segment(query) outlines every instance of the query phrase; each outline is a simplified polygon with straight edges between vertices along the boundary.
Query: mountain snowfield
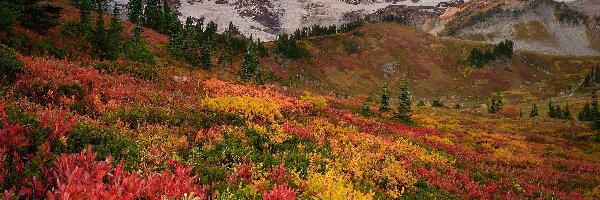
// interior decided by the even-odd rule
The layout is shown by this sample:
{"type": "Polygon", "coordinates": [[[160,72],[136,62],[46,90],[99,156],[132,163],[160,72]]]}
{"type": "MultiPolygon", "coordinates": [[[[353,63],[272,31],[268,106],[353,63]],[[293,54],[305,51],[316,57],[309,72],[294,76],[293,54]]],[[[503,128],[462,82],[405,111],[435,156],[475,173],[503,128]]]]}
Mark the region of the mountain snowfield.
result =
{"type": "MultiPolygon", "coordinates": [[[[324,25],[340,24],[348,21],[347,16],[360,16],[372,13],[379,9],[384,8],[390,5],[400,5],[417,6],[421,5],[430,6],[434,6],[441,2],[447,2],[451,0],[344,0],[346,1],[338,0],[179,0],[174,3],[182,15],[181,18],[184,19],[188,17],[203,18],[207,21],[213,21],[219,25],[220,31],[223,31],[231,21],[237,26],[244,35],[252,35],[263,40],[274,40],[276,36],[284,32],[289,33],[299,28],[310,26],[315,24],[324,25]]],[[[123,6],[127,4],[128,0],[115,0],[116,4],[123,6]]]]}

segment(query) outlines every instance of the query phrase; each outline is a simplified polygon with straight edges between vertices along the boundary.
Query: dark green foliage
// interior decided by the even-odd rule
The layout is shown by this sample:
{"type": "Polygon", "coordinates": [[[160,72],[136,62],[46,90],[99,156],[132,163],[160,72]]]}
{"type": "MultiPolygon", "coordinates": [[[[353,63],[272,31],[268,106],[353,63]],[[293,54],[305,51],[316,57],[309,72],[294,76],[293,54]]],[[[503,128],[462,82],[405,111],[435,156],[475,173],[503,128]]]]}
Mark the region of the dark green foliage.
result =
{"type": "Polygon", "coordinates": [[[245,54],[243,63],[241,64],[239,74],[242,81],[247,81],[253,79],[260,79],[261,70],[259,67],[259,62],[254,45],[255,44],[249,43],[248,45],[246,54],[245,54]]]}
{"type": "Polygon", "coordinates": [[[41,0],[0,0],[9,4],[9,10],[16,11],[15,14],[16,19],[17,19],[22,27],[29,29],[41,34],[45,34],[49,29],[59,24],[57,21],[62,11],[62,8],[50,5],[47,3],[41,3],[40,4],[41,0]]]}
{"type": "Polygon", "coordinates": [[[422,107],[426,106],[426,104],[424,100],[422,99],[420,99],[417,104],[418,107],[422,107]]]}
{"type": "Polygon", "coordinates": [[[116,8],[115,8],[112,15],[110,25],[110,29],[108,30],[106,43],[105,46],[104,53],[101,57],[101,58],[111,60],[117,60],[119,56],[121,44],[123,40],[121,37],[121,34],[123,30],[123,26],[120,22],[119,19],[120,11],[116,8]]]}
{"type": "Polygon", "coordinates": [[[57,90],[58,94],[63,95],[67,97],[74,97],[77,99],[83,99],[85,94],[82,86],[78,84],[75,83],[71,84],[60,84],[57,90]]]}
{"type": "Polygon", "coordinates": [[[125,58],[131,61],[135,61],[144,63],[149,64],[156,64],[157,62],[156,57],[149,49],[142,37],[142,33],[143,29],[138,26],[134,30],[134,35],[129,39],[127,41],[124,46],[124,52],[125,58]]]}
{"type": "Polygon", "coordinates": [[[135,77],[150,80],[155,79],[158,75],[156,67],[152,65],[138,62],[108,62],[100,62],[94,65],[93,68],[102,72],[110,74],[114,73],[119,74],[124,74],[135,77]]]}
{"type": "Polygon", "coordinates": [[[588,73],[585,77],[583,84],[584,87],[591,87],[599,83],[600,83],[600,66],[595,66],[597,67],[591,67],[590,71],[588,73]]]}
{"type": "Polygon", "coordinates": [[[127,7],[128,9],[128,20],[135,24],[142,24],[143,22],[144,17],[143,14],[143,7],[142,0],[130,0],[128,3],[127,7]]]}
{"type": "Polygon", "coordinates": [[[427,181],[421,179],[419,180],[418,180],[416,184],[415,183],[416,188],[402,195],[399,199],[402,200],[404,199],[409,200],[414,200],[419,199],[417,200],[432,199],[459,199],[459,198],[450,192],[443,189],[438,188],[431,186],[427,183],[427,181]]]}
{"type": "Polygon", "coordinates": [[[514,43],[509,40],[500,42],[499,44],[493,46],[493,50],[485,50],[483,51],[477,48],[472,49],[466,61],[476,68],[482,68],[486,64],[500,57],[512,58],[513,53],[513,49],[514,43]]]}
{"type": "Polygon", "coordinates": [[[461,109],[462,107],[462,105],[458,103],[456,104],[455,104],[454,108],[457,109],[461,109]]]}
{"type": "Polygon", "coordinates": [[[10,3],[2,1],[0,1],[0,32],[6,32],[12,29],[16,23],[17,18],[18,14],[14,7],[10,3]]]}
{"type": "Polygon", "coordinates": [[[553,102],[551,100],[549,103],[548,117],[556,119],[571,120],[573,119],[572,115],[570,111],[570,107],[568,104],[563,107],[562,109],[560,105],[555,106],[551,103],[553,102]]]}
{"type": "Polygon", "coordinates": [[[163,10],[159,1],[160,0],[146,0],[145,3],[146,3],[144,7],[144,19],[142,23],[145,27],[148,27],[158,31],[163,29],[162,24],[163,26],[163,10]]]}
{"type": "Polygon", "coordinates": [[[382,93],[381,98],[379,110],[381,112],[390,112],[391,110],[389,103],[389,97],[388,86],[386,82],[383,89],[383,95],[382,93]]]}
{"type": "Polygon", "coordinates": [[[578,118],[579,121],[592,121],[591,110],[591,108],[589,102],[585,102],[584,106],[581,112],[579,113],[578,118]]]}
{"type": "Polygon", "coordinates": [[[292,39],[299,40],[307,37],[320,36],[332,35],[334,34],[348,32],[356,29],[364,24],[364,20],[359,20],[344,24],[339,27],[334,26],[336,25],[326,26],[314,25],[311,27],[303,27],[305,28],[297,29],[291,36],[292,39]]]}
{"type": "Polygon", "coordinates": [[[557,1],[555,4],[554,12],[555,10],[555,16],[560,22],[564,22],[572,24],[577,24],[584,23],[588,18],[588,16],[578,11],[576,11],[568,7],[566,3],[562,2],[558,3],[557,1]]]}
{"type": "Polygon", "coordinates": [[[359,53],[358,52],[360,51],[360,47],[357,43],[353,42],[347,42],[343,44],[344,50],[346,52],[349,54],[359,53]]]}
{"type": "Polygon", "coordinates": [[[280,35],[277,40],[276,42],[277,48],[277,52],[283,55],[288,58],[293,59],[298,59],[302,58],[307,57],[310,55],[308,51],[304,45],[300,43],[295,39],[291,37],[284,33],[284,34],[280,35]]]}
{"type": "Polygon", "coordinates": [[[444,106],[444,105],[443,101],[439,100],[435,99],[437,100],[433,100],[432,105],[432,107],[439,108],[445,107],[444,106]]]}
{"type": "Polygon", "coordinates": [[[529,117],[530,116],[532,118],[539,116],[539,113],[537,105],[534,103],[532,106],[530,113],[529,117]]]}
{"type": "Polygon", "coordinates": [[[233,60],[233,49],[231,46],[231,41],[229,37],[226,37],[225,40],[224,46],[220,54],[218,62],[219,64],[227,66],[232,64],[233,60]]]}
{"type": "Polygon", "coordinates": [[[372,113],[369,105],[368,102],[365,101],[361,107],[360,113],[364,116],[368,117],[373,115],[373,113],[372,113]]]}
{"type": "Polygon", "coordinates": [[[92,2],[92,0],[81,0],[78,7],[79,9],[79,14],[80,20],[78,24],[79,32],[85,35],[91,30],[92,24],[92,19],[91,12],[93,7],[92,2]]]}
{"type": "Polygon", "coordinates": [[[228,28],[225,32],[225,34],[230,35],[239,35],[241,34],[237,26],[234,25],[233,22],[230,22],[228,28]]]}
{"type": "Polygon", "coordinates": [[[400,24],[407,25],[408,23],[408,19],[404,16],[398,16],[391,14],[393,15],[387,15],[381,19],[381,21],[386,22],[395,22],[400,24]]]}
{"type": "Polygon", "coordinates": [[[130,169],[135,168],[136,163],[138,163],[140,159],[139,147],[137,143],[134,139],[126,137],[125,134],[119,133],[112,129],[101,128],[79,123],[75,127],[71,132],[71,134],[67,142],[68,150],[71,153],[77,153],[88,147],[88,145],[92,145],[92,150],[98,153],[99,159],[106,159],[109,155],[114,157],[117,162],[123,159],[127,165],[126,166],[130,169]]]}
{"type": "Polygon", "coordinates": [[[494,114],[500,111],[503,107],[502,96],[498,93],[493,96],[488,104],[488,112],[494,114]]]}
{"type": "Polygon", "coordinates": [[[203,42],[201,50],[200,61],[202,64],[202,68],[206,70],[212,68],[213,64],[212,58],[213,56],[213,43],[211,38],[209,38],[203,42]]]}
{"type": "Polygon", "coordinates": [[[21,61],[17,59],[17,53],[12,49],[4,45],[0,44],[0,80],[8,82],[6,83],[12,84],[16,79],[17,75],[21,73],[25,70],[25,66],[21,61]]]}
{"type": "Polygon", "coordinates": [[[406,83],[402,83],[400,87],[400,95],[398,98],[398,106],[396,111],[394,114],[394,118],[404,123],[412,123],[412,111],[411,106],[412,108],[412,103],[408,86],[406,83]]]}

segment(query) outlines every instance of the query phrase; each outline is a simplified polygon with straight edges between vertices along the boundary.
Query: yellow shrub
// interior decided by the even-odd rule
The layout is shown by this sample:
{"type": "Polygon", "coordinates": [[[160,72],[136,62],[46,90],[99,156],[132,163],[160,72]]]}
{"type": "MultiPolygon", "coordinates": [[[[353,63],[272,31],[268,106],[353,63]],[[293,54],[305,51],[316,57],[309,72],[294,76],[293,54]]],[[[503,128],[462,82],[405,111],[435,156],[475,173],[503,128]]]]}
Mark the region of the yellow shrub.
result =
{"type": "Polygon", "coordinates": [[[351,184],[341,176],[330,173],[324,175],[317,173],[315,173],[310,175],[310,176],[305,182],[307,188],[306,192],[317,199],[325,199],[329,200],[338,199],[343,200],[347,199],[360,200],[368,200],[373,199],[374,193],[367,193],[367,194],[357,191],[353,189],[351,184]]]}
{"type": "Polygon", "coordinates": [[[313,96],[310,92],[306,91],[305,91],[303,96],[301,98],[302,101],[306,102],[311,104],[317,108],[324,109],[327,105],[327,100],[324,98],[317,96],[313,96]]]}
{"type": "Polygon", "coordinates": [[[223,112],[234,113],[238,114],[245,118],[249,120],[260,119],[273,123],[278,119],[283,117],[281,113],[280,109],[278,105],[270,101],[261,98],[257,98],[253,97],[244,96],[242,97],[226,97],[206,98],[202,100],[201,104],[211,109],[223,112]]]}

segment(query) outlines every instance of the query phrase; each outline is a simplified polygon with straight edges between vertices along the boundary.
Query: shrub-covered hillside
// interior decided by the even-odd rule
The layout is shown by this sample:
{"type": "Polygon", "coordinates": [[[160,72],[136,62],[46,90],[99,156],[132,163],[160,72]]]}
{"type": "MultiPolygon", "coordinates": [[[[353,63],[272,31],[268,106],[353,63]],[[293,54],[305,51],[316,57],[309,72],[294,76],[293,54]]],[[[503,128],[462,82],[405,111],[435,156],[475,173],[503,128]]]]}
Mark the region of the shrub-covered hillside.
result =
{"type": "MultiPolygon", "coordinates": [[[[0,195],[5,199],[375,199],[600,199],[600,138],[595,130],[600,122],[598,103],[587,94],[548,102],[536,93],[530,92],[532,105],[511,103],[511,92],[488,94],[501,89],[491,88],[481,95],[487,106],[466,105],[468,101],[444,101],[437,93],[423,100],[414,94],[427,84],[408,74],[407,80],[365,87],[355,94],[331,95],[289,77],[310,62],[332,55],[345,60],[340,51],[354,52],[354,47],[329,38],[348,37],[361,44],[376,43],[369,30],[414,31],[391,23],[361,26],[355,33],[315,34],[320,36],[287,37],[274,42],[264,43],[236,34],[234,24],[224,33],[213,32],[210,23],[190,20],[184,25],[176,24],[174,29],[165,29],[172,21],[170,10],[151,0],[155,7],[146,6],[136,24],[103,14],[105,10],[88,0],[72,1],[19,1],[14,5],[0,0],[0,10],[15,13],[14,20],[3,17],[0,44],[0,195]],[[294,64],[277,72],[273,64],[277,59],[294,64]],[[25,21],[50,23],[48,27],[29,27],[25,21]],[[286,53],[309,52],[297,58],[286,58],[286,53]],[[320,40],[331,47],[329,51],[313,45],[320,40]],[[362,39],[357,32],[367,32],[362,39]]],[[[583,66],[597,58],[564,58],[520,52],[514,56],[550,66],[548,82],[565,77],[586,77],[587,92],[595,83],[596,72],[565,66],[583,66]]],[[[488,65],[481,69],[469,68],[465,57],[473,47],[488,48],[474,43],[460,58],[446,57],[461,63],[461,70],[483,73],[496,70],[488,65]]],[[[423,36],[422,44],[431,43],[431,48],[453,49],[452,43],[470,43],[423,36]]],[[[431,72],[454,78],[457,69],[431,68],[431,72]]],[[[398,50],[415,56],[416,46],[398,50]]],[[[498,72],[498,77],[509,77],[515,71],[498,72]]],[[[325,69],[330,67],[316,62],[311,65],[325,69]]],[[[139,9],[138,1],[131,1],[130,7],[139,9]]],[[[516,69],[528,69],[524,64],[516,69]]]]}

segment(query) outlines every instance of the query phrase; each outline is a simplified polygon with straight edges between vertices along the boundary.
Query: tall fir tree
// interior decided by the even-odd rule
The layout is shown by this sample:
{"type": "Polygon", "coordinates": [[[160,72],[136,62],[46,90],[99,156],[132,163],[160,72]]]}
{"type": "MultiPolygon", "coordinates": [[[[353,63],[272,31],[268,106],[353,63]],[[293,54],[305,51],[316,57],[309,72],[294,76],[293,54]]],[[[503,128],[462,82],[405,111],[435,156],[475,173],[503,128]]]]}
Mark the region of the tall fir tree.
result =
{"type": "Polygon", "coordinates": [[[412,118],[412,111],[411,109],[412,103],[409,90],[407,83],[402,83],[400,87],[400,95],[398,99],[398,107],[396,112],[394,116],[396,119],[401,121],[405,123],[411,123],[412,121],[411,116],[412,118]]]}
{"type": "Polygon", "coordinates": [[[599,116],[600,112],[599,109],[598,100],[596,95],[596,91],[593,91],[592,96],[591,108],[590,113],[590,120],[594,121],[598,118],[600,118],[599,116]]]}
{"type": "Polygon", "coordinates": [[[241,80],[246,81],[255,78],[259,70],[260,70],[258,57],[257,57],[255,48],[252,42],[249,42],[247,46],[247,50],[244,59],[243,63],[241,64],[239,73],[241,80]]]}
{"type": "Polygon", "coordinates": [[[219,57],[218,64],[226,66],[231,65],[231,64],[233,60],[233,49],[231,45],[231,41],[230,36],[226,35],[225,38],[224,44],[219,57]]]}
{"type": "Polygon", "coordinates": [[[536,103],[533,103],[530,113],[530,117],[533,118],[538,116],[539,114],[538,109],[536,103]]]}
{"type": "MultiPolygon", "coordinates": [[[[89,38],[90,42],[94,47],[95,55],[101,59],[107,59],[109,52],[107,44],[108,38],[107,36],[108,32],[105,25],[104,14],[103,6],[98,4],[97,9],[98,17],[97,17],[94,30],[91,33],[91,37],[89,38]]],[[[88,0],[83,0],[86,1],[88,0]]]]}
{"type": "Polygon", "coordinates": [[[550,100],[548,106],[548,116],[551,118],[556,118],[556,109],[552,103],[552,100],[550,100]]]}
{"type": "Polygon", "coordinates": [[[382,93],[381,98],[379,110],[381,112],[390,112],[391,110],[389,103],[389,96],[388,85],[386,82],[384,85],[383,91],[383,95],[382,93]]]}
{"type": "Polygon", "coordinates": [[[119,57],[121,46],[121,44],[123,40],[121,36],[122,32],[124,28],[119,19],[120,15],[120,11],[116,6],[113,11],[110,23],[110,27],[108,31],[108,39],[106,42],[108,52],[107,53],[107,58],[105,59],[113,60],[117,60],[119,57]]]}
{"type": "Polygon", "coordinates": [[[163,9],[159,0],[146,0],[146,4],[144,7],[144,17],[143,24],[145,27],[152,28],[152,29],[162,33],[163,31],[163,9]]]}
{"type": "Polygon", "coordinates": [[[591,111],[590,104],[589,102],[585,102],[584,106],[581,112],[579,113],[578,118],[579,121],[591,121],[591,111]]]}
{"type": "Polygon", "coordinates": [[[570,105],[567,103],[564,108],[562,112],[562,114],[561,119],[570,120],[574,119],[573,118],[573,117],[570,110],[570,105]]]}
{"type": "Polygon", "coordinates": [[[92,8],[92,4],[91,0],[81,0],[79,7],[80,19],[78,26],[79,26],[79,31],[83,33],[83,34],[87,34],[91,29],[92,18],[91,13],[92,8]]]}
{"type": "Polygon", "coordinates": [[[129,12],[128,13],[128,20],[135,24],[142,24],[143,22],[144,16],[143,9],[144,9],[143,5],[142,0],[129,0],[127,7],[129,12]]]}
{"type": "Polygon", "coordinates": [[[201,55],[200,57],[202,65],[202,68],[206,70],[210,69],[213,65],[212,59],[213,55],[212,40],[209,36],[209,38],[203,42],[201,50],[201,55]]]}

